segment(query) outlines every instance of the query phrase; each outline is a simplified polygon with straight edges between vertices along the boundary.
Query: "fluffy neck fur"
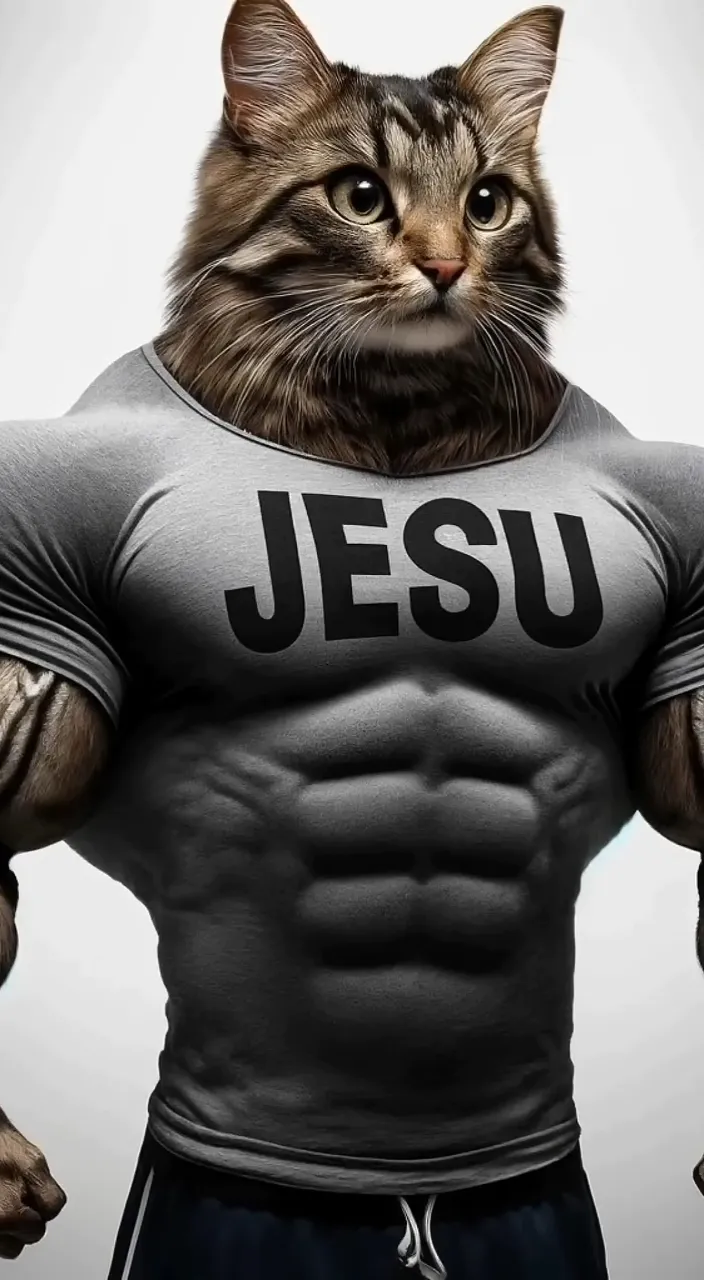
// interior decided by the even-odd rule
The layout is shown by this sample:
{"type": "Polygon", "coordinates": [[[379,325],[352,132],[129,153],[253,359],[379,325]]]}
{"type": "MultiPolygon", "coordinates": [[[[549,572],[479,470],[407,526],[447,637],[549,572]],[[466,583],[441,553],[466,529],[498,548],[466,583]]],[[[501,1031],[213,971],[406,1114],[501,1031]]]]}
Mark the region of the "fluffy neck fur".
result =
{"type": "Polygon", "coordinates": [[[539,356],[530,344],[516,342],[499,368],[478,343],[425,357],[360,351],[338,360],[333,352],[314,369],[294,368],[295,360],[279,350],[263,357],[254,330],[269,319],[262,309],[244,300],[239,322],[218,318],[218,307],[192,304],[168,327],[155,344],[159,356],[176,380],[202,405],[217,416],[263,438],[333,461],[400,473],[438,470],[522,452],[545,433],[565,391],[565,382],[546,356],[539,356]],[[223,361],[213,360],[219,351],[229,352],[223,361]]]}

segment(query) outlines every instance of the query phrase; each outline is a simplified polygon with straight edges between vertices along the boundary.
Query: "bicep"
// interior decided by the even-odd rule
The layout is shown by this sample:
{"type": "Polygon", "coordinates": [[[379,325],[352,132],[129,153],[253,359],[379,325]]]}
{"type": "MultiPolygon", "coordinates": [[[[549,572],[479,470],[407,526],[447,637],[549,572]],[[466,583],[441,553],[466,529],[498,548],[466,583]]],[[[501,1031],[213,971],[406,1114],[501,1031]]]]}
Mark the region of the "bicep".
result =
{"type": "Polygon", "coordinates": [[[665,837],[677,843],[696,850],[702,854],[697,879],[699,910],[696,931],[696,950],[700,965],[704,969],[704,688],[657,704],[644,715],[638,729],[633,762],[633,784],[638,807],[647,821],[665,837]]]}
{"type": "Polygon", "coordinates": [[[650,825],[675,842],[704,851],[704,702],[701,692],[697,691],[660,702],[643,714],[637,729],[631,763],[634,794],[639,809],[650,825]]]}
{"type": "Polygon", "coordinates": [[[105,765],[115,731],[105,711],[91,694],[62,676],[47,670],[6,656],[0,659],[0,843],[14,852],[40,847],[62,839],[85,819],[105,765]]]}

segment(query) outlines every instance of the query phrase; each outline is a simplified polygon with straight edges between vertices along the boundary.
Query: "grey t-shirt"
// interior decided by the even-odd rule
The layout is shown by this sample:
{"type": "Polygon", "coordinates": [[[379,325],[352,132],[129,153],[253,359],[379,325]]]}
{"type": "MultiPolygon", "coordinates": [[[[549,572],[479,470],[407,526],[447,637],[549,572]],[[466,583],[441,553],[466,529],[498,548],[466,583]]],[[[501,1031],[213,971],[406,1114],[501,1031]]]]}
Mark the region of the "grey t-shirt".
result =
{"type": "Polygon", "coordinates": [[[572,386],[543,440],[520,456],[418,477],[398,477],[325,461],[250,436],[206,414],[174,383],[149,346],[121,358],[61,420],[0,426],[0,651],[55,669],[92,692],[120,728],[98,809],[69,842],[84,858],[130,888],[148,908],[159,936],[159,964],[168,993],[168,1032],[149,1120],[160,1143],[192,1159],[285,1183],[396,1194],[430,1192],[502,1178],[557,1160],[578,1141],[571,1058],[575,906],[583,870],[634,812],[626,776],[628,740],[638,709],[704,684],[704,452],[693,447],[639,442],[583,392],[572,386]]]}

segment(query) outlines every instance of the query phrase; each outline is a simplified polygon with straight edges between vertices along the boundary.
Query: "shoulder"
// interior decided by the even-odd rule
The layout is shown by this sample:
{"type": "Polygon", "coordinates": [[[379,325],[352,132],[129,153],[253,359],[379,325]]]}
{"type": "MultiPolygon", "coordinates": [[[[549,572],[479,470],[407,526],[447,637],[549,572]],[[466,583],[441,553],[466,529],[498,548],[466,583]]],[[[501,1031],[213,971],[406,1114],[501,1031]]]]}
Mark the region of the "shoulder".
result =
{"type": "Polygon", "coordinates": [[[53,419],[0,422],[0,455],[3,465],[0,475],[0,493],[12,480],[40,486],[58,481],[71,490],[89,489],[94,498],[123,484],[128,490],[148,482],[172,459],[179,426],[176,416],[164,402],[161,385],[139,348],[119,358],[96,378],[66,414],[53,419]]]}
{"type": "Polygon", "coordinates": [[[36,525],[55,537],[70,536],[99,536],[102,540],[114,533],[145,494],[172,469],[182,451],[174,443],[186,435],[165,407],[151,383],[155,377],[139,350],[124,356],[102,373],[64,416],[55,419],[0,422],[0,510],[2,527],[36,525]]]}
{"type": "Polygon", "coordinates": [[[575,447],[585,465],[617,484],[625,496],[658,513],[676,528],[694,517],[701,520],[700,510],[704,493],[704,448],[694,444],[672,440],[642,439],[631,424],[626,425],[605,407],[579,388],[574,388],[572,409],[567,425],[572,434],[575,447]]]}

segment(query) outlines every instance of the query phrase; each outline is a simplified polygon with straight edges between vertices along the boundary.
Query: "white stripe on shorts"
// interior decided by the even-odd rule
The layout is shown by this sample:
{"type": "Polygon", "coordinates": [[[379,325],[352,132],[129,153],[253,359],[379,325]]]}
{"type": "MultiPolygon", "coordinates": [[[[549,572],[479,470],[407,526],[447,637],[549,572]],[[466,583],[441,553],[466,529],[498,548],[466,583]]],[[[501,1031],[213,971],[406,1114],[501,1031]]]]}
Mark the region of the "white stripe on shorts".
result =
{"type": "Polygon", "coordinates": [[[153,1168],[149,1173],[142,1196],[138,1212],[136,1216],[134,1227],[122,1274],[121,1280],[129,1280],[134,1256],[151,1192],[154,1176],[153,1168]]]}

